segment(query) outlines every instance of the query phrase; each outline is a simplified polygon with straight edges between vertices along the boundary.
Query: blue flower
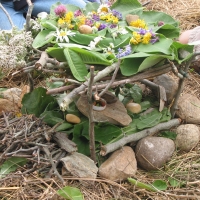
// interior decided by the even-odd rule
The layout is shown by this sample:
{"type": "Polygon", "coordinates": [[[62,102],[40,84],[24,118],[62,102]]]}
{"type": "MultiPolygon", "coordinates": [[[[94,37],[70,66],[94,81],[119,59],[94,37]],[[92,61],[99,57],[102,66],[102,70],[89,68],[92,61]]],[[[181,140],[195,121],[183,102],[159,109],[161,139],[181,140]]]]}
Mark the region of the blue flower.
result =
{"type": "Polygon", "coordinates": [[[117,17],[119,20],[122,20],[122,14],[119,12],[115,10],[112,10],[112,12],[113,16],[117,17]]]}
{"type": "Polygon", "coordinates": [[[131,54],[132,51],[131,46],[132,45],[128,45],[124,47],[124,49],[119,48],[118,51],[117,55],[115,56],[118,58],[120,58],[131,54]]]}

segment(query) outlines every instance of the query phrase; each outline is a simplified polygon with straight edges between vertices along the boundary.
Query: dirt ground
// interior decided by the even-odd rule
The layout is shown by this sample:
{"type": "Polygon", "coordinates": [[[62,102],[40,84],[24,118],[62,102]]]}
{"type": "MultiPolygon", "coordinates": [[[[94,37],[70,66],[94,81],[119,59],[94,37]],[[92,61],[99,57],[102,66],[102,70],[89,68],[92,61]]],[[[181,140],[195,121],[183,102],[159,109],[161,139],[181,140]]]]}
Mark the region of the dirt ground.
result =
{"type": "MultiPolygon", "coordinates": [[[[172,158],[164,167],[153,172],[147,172],[139,168],[135,178],[139,181],[150,184],[157,179],[168,181],[169,177],[173,178],[180,181],[186,181],[186,184],[182,187],[172,187],[162,192],[152,192],[142,189],[136,187],[127,182],[118,183],[98,178],[92,186],[84,185],[79,182],[77,178],[71,177],[64,177],[66,184],[71,186],[78,187],[84,195],[86,200],[109,200],[114,199],[122,200],[141,199],[158,200],[177,199],[196,200],[200,199],[200,143],[196,148],[187,153],[183,153],[175,152],[172,158]]],[[[32,173],[21,175],[18,173],[0,180],[0,199],[5,200],[31,200],[35,199],[40,200],[57,200],[62,199],[55,193],[58,189],[63,187],[62,183],[56,178],[41,178],[38,174],[32,173]]],[[[146,9],[151,10],[156,10],[164,12],[170,15],[174,18],[179,21],[181,30],[182,31],[190,29],[200,25],[200,0],[150,0],[146,6],[146,9]]],[[[189,77],[186,81],[183,92],[192,94],[196,96],[200,99],[200,75],[194,71],[190,70],[189,77]]],[[[21,81],[14,79],[10,79],[8,74],[6,85],[5,84],[5,80],[1,81],[0,84],[8,87],[19,86],[21,81]]],[[[143,0],[140,3],[147,3],[147,1],[143,0]]]]}

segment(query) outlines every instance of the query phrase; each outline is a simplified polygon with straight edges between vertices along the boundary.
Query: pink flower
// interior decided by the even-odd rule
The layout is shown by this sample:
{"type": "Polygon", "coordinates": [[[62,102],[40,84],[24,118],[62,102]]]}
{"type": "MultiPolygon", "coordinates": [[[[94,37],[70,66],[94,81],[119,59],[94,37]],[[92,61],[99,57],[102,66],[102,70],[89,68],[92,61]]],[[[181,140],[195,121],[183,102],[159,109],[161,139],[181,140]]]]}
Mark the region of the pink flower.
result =
{"type": "Polygon", "coordinates": [[[55,14],[61,17],[67,12],[67,7],[66,9],[65,5],[61,5],[63,4],[59,5],[54,9],[55,14]]]}

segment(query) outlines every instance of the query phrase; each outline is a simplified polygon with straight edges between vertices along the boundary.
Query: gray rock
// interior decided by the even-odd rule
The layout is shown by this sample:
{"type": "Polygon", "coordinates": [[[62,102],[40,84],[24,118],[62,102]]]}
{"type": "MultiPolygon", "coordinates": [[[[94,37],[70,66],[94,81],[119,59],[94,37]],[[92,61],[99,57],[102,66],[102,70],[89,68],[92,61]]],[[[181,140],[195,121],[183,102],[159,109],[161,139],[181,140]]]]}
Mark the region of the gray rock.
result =
{"type": "Polygon", "coordinates": [[[162,74],[162,75],[156,77],[153,81],[155,84],[163,86],[165,89],[168,103],[170,103],[173,99],[177,91],[178,87],[178,85],[176,81],[166,74],[162,74]]]}
{"type": "Polygon", "coordinates": [[[135,158],[135,154],[132,148],[127,146],[125,146],[121,149],[116,151],[103,163],[102,164],[99,169],[99,175],[104,178],[115,181],[121,181],[133,176],[134,176],[137,170],[137,162],[135,158]]]}
{"type": "Polygon", "coordinates": [[[188,152],[189,151],[195,147],[198,143],[200,139],[200,132],[198,126],[197,126],[193,124],[186,124],[184,125],[180,125],[177,129],[176,131],[177,135],[175,142],[176,145],[179,150],[188,152]]]}
{"type": "Polygon", "coordinates": [[[82,154],[77,152],[74,152],[69,155],[61,159],[62,163],[63,161],[64,166],[67,170],[68,171],[75,177],[84,178],[88,178],[95,179],[97,176],[98,169],[93,160],[92,160],[88,157],[82,154]]]}
{"type": "Polygon", "coordinates": [[[139,165],[144,169],[149,171],[150,170],[156,170],[161,167],[168,161],[169,161],[175,149],[175,145],[173,141],[173,140],[167,138],[159,137],[146,137],[142,139],[137,143],[135,151],[136,157],[138,164],[139,165]]]}
{"type": "Polygon", "coordinates": [[[196,124],[200,124],[200,100],[196,97],[192,95],[188,94],[183,94],[179,99],[176,114],[179,117],[187,123],[196,124]]]}

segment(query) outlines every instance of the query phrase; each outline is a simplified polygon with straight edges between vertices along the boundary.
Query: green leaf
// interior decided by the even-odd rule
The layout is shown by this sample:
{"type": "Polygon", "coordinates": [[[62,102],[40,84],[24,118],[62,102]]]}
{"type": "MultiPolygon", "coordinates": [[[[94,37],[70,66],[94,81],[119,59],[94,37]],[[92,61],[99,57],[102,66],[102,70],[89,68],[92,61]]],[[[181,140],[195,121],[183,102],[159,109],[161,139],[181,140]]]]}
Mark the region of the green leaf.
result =
{"type": "Polygon", "coordinates": [[[83,195],[79,189],[74,187],[67,186],[57,191],[57,194],[63,197],[67,200],[84,200],[84,196],[83,195]]]}
{"type": "Polygon", "coordinates": [[[38,48],[39,48],[45,45],[46,44],[47,44],[53,40],[54,36],[52,35],[49,37],[47,37],[48,35],[52,33],[52,31],[50,30],[43,30],[40,32],[39,33],[34,40],[32,44],[32,47],[37,49],[38,48]]]}
{"type": "Polygon", "coordinates": [[[132,178],[128,178],[128,180],[129,182],[137,187],[151,191],[152,191],[156,192],[157,190],[155,188],[148,184],[143,183],[137,180],[132,178]]]}
{"type": "Polygon", "coordinates": [[[141,107],[141,112],[146,110],[152,106],[151,102],[149,101],[144,101],[140,103],[141,107]]]}
{"type": "Polygon", "coordinates": [[[44,28],[55,31],[57,27],[57,22],[54,20],[49,19],[49,20],[46,19],[42,21],[41,24],[44,28]]]}
{"type": "Polygon", "coordinates": [[[135,103],[140,103],[142,98],[142,91],[140,87],[136,84],[135,83],[131,89],[130,87],[130,94],[135,103]]]}
{"type": "Polygon", "coordinates": [[[177,135],[175,132],[171,131],[164,131],[160,133],[159,136],[162,137],[168,138],[174,140],[176,139],[177,135]]]}
{"type": "Polygon", "coordinates": [[[0,167],[0,179],[4,177],[8,174],[15,171],[15,170],[21,166],[25,165],[27,163],[27,159],[26,158],[14,157],[10,157],[12,158],[8,158],[0,167]]]}
{"type": "Polygon", "coordinates": [[[105,65],[107,66],[112,64],[112,62],[106,59],[105,55],[101,53],[93,51],[89,51],[87,50],[74,47],[75,48],[69,48],[78,54],[84,63],[96,65],[94,64],[105,65]]]}
{"type": "Polygon", "coordinates": [[[183,186],[183,184],[184,186],[186,182],[184,181],[179,181],[171,177],[168,178],[168,179],[171,186],[174,187],[178,187],[179,188],[183,186]]]}
{"type": "Polygon", "coordinates": [[[82,121],[81,119],[81,123],[74,125],[73,133],[73,137],[72,141],[76,143],[78,150],[78,152],[83,154],[87,156],[91,155],[90,154],[89,143],[88,139],[83,136],[83,135],[87,135],[88,133],[89,128],[88,125],[89,127],[89,122],[87,121],[82,121]]]}
{"type": "Polygon", "coordinates": [[[171,118],[171,114],[169,109],[165,107],[164,108],[161,113],[162,113],[162,118],[161,116],[160,122],[165,122],[170,120],[171,118]]]}
{"type": "Polygon", "coordinates": [[[74,126],[72,124],[67,122],[63,122],[62,124],[57,127],[56,128],[55,130],[59,132],[59,131],[63,131],[71,128],[74,126]]]}
{"type": "Polygon", "coordinates": [[[66,58],[64,54],[64,49],[59,47],[48,47],[46,50],[46,51],[49,55],[57,60],[62,62],[66,62],[66,58]]]}
{"type": "Polygon", "coordinates": [[[166,190],[167,188],[167,183],[165,181],[161,180],[155,180],[152,185],[157,189],[160,190],[166,190]]]}
{"type": "Polygon", "coordinates": [[[51,96],[46,94],[46,89],[40,87],[35,89],[30,93],[26,94],[25,94],[22,100],[22,113],[25,114],[35,114],[36,117],[39,117],[41,113],[43,113],[48,104],[55,101],[55,99],[51,96]]]}
{"type": "Polygon", "coordinates": [[[40,116],[40,118],[42,118],[44,122],[50,126],[53,126],[60,122],[63,122],[64,121],[63,116],[64,115],[60,112],[56,111],[47,111],[43,112],[40,116]]]}
{"type": "Polygon", "coordinates": [[[159,112],[158,109],[154,109],[153,111],[147,114],[140,117],[140,121],[137,124],[137,128],[140,130],[147,128],[153,127],[154,126],[158,124],[159,122],[160,124],[160,120],[162,116],[162,113],[159,112]]]}
{"type": "Polygon", "coordinates": [[[73,50],[69,48],[65,48],[64,51],[64,55],[65,55],[67,60],[72,73],[75,78],[80,81],[84,81],[86,76],[87,76],[88,71],[87,70],[85,65],[79,54],[74,51],[73,50]]]}

